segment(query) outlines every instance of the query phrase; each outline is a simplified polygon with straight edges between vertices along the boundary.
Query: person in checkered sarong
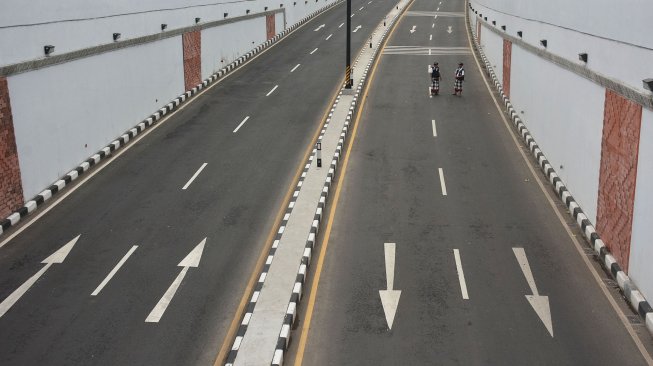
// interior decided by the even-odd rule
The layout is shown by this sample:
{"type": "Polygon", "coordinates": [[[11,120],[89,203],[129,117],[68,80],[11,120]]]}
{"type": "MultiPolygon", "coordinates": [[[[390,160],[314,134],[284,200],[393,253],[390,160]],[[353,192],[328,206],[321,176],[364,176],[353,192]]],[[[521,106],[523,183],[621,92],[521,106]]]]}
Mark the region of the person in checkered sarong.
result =
{"type": "Polygon", "coordinates": [[[464,76],[465,72],[463,67],[463,63],[459,63],[459,67],[457,68],[455,72],[455,76],[454,93],[451,94],[453,95],[462,95],[462,87],[464,79],[464,76]]]}

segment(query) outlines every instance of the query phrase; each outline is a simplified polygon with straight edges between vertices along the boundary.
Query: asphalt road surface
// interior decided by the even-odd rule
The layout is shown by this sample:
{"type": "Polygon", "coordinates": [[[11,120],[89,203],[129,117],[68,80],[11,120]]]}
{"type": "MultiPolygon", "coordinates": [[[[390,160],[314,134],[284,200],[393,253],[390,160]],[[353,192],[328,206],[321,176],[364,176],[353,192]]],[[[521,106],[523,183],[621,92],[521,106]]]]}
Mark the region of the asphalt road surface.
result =
{"type": "Polygon", "coordinates": [[[311,323],[301,316],[299,329],[308,327],[306,347],[300,341],[293,344],[294,359],[306,365],[644,365],[648,362],[628,330],[640,334],[643,327],[628,325],[619,314],[628,314],[623,301],[606,295],[586,259],[538,184],[504,124],[471,54],[464,22],[464,2],[415,0],[394,31],[380,60],[365,105],[344,177],[326,254],[314,306],[303,304],[302,314],[312,313],[311,323]],[[441,95],[429,98],[427,65],[439,62],[442,72],[441,95]],[[466,73],[463,96],[453,96],[453,75],[459,61],[465,63],[466,73]]]}
{"type": "MultiPolygon", "coordinates": [[[[290,184],[344,74],[345,8],[343,4],[321,15],[213,87],[150,132],[41,217],[18,226],[26,229],[0,247],[0,365],[212,365],[220,346],[233,340],[224,338],[257,260],[290,184]]],[[[395,3],[388,0],[354,0],[352,27],[362,26],[352,37],[353,53],[365,45],[369,33],[395,3]]],[[[14,232],[15,228],[0,239],[0,244],[14,232]]]]}

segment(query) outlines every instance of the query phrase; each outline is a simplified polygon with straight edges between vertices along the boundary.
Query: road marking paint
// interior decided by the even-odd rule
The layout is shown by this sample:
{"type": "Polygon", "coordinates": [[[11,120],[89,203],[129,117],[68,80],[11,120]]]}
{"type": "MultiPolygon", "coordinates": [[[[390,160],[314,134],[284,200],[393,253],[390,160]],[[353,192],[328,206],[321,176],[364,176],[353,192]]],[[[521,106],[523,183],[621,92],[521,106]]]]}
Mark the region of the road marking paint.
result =
{"type": "Polygon", "coordinates": [[[443,169],[441,168],[438,169],[439,173],[439,176],[441,185],[442,195],[446,197],[447,193],[445,182],[444,180],[443,169]]]}
{"type": "Polygon", "coordinates": [[[455,260],[457,271],[461,289],[463,299],[469,299],[469,297],[465,279],[459,251],[458,249],[453,249],[455,260]]]}
{"type": "Polygon", "coordinates": [[[351,14],[350,18],[354,16],[355,14],[356,13],[352,14],[351,14]]]}
{"type": "Polygon", "coordinates": [[[296,66],[292,68],[290,72],[292,73],[293,72],[301,65],[299,64],[296,65],[296,66]]]}
{"type": "Polygon", "coordinates": [[[314,32],[315,30],[316,32],[325,27],[325,24],[322,24],[315,29],[314,28],[314,32]]]}
{"type": "Polygon", "coordinates": [[[337,27],[340,28],[346,23],[342,23],[337,27]]]}
{"type": "Polygon", "coordinates": [[[207,163],[203,163],[203,164],[195,173],[189,180],[182,188],[182,190],[186,190],[190,185],[202,171],[205,167],[206,167],[207,163]]]}
{"type": "Polygon", "coordinates": [[[93,292],[90,296],[95,296],[99,294],[106,285],[123,265],[138,247],[137,245],[134,245],[122,258],[118,263],[109,273],[106,277],[100,284],[93,292]]]}
{"type": "Polygon", "coordinates": [[[332,36],[334,34],[329,34],[331,35],[327,36],[325,40],[329,40],[332,36]]]}
{"type": "Polygon", "coordinates": [[[439,6],[436,10],[439,11],[440,10],[439,6]]]}
{"type": "MultiPolygon", "coordinates": [[[[301,330],[299,342],[294,364],[296,366],[301,366],[305,350],[315,304],[321,275],[328,246],[335,214],[337,210],[342,184],[337,184],[335,190],[334,195],[333,206],[329,214],[319,255],[317,258],[315,276],[308,294],[309,297],[304,320],[301,330]]],[[[362,113],[358,113],[355,120],[350,142],[342,163],[340,182],[344,182],[346,176],[350,153],[356,139],[359,123],[362,113]]],[[[368,91],[373,83],[380,57],[374,61],[369,81],[365,87],[361,98],[362,102],[359,108],[362,111],[366,103],[368,91]]],[[[397,28],[395,24],[379,49],[383,50],[388,40],[397,28]]]]}
{"type": "Polygon", "coordinates": [[[435,24],[436,23],[432,23],[432,28],[434,28],[435,24]]]}
{"type": "Polygon", "coordinates": [[[436,125],[435,120],[432,120],[432,124],[433,136],[436,137],[437,137],[436,125]]]}
{"type": "Polygon", "coordinates": [[[315,53],[318,49],[319,48],[315,48],[314,50],[310,52],[311,55],[315,53]]]}
{"type": "Polygon", "coordinates": [[[245,123],[250,117],[251,116],[246,116],[248,117],[245,117],[243,121],[239,124],[233,132],[234,133],[236,133],[245,123]]]}
{"type": "Polygon", "coordinates": [[[278,85],[276,85],[265,95],[267,96],[271,95],[278,87],[278,85]]]}
{"type": "Polygon", "coordinates": [[[365,8],[364,7],[363,5],[360,9],[359,7],[359,11],[361,11],[365,8]]]}
{"type": "Polygon", "coordinates": [[[371,4],[372,2],[373,1],[369,1],[368,4],[371,4]]]}
{"type": "Polygon", "coordinates": [[[429,37],[429,40],[432,40],[432,33],[429,37]]]}
{"type": "Polygon", "coordinates": [[[429,47],[428,51],[428,55],[431,55],[431,50],[429,47]]]}

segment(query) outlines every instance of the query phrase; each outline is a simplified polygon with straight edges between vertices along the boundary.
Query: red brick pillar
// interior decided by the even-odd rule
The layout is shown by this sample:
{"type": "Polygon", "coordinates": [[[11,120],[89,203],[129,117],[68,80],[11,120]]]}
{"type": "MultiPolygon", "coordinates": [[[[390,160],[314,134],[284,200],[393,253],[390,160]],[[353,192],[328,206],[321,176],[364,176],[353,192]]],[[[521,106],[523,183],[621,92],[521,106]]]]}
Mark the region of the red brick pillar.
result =
{"type": "Polygon", "coordinates": [[[638,156],[641,120],[642,116],[642,106],[625,98],[610,90],[606,89],[599,183],[597,219],[597,229],[603,240],[622,267],[627,273],[629,260],[636,182],[638,156]]]}
{"type": "Polygon", "coordinates": [[[184,73],[185,90],[191,89],[201,82],[201,31],[193,31],[182,34],[183,51],[184,73]]]}
{"type": "Polygon", "coordinates": [[[19,208],[24,204],[20,170],[18,158],[17,147],[15,138],[8,86],[6,77],[0,77],[0,221],[19,208]]]}
{"type": "Polygon", "coordinates": [[[274,37],[275,35],[275,16],[276,15],[272,14],[266,16],[266,36],[268,40],[274,37]]]}
{"type": "Polygon", "coordinates": [[[509,98],[510,96],[511,64],[511,60],[512,42],[504,38],[503,45],[503,89],[505,96],[509,98]]]}

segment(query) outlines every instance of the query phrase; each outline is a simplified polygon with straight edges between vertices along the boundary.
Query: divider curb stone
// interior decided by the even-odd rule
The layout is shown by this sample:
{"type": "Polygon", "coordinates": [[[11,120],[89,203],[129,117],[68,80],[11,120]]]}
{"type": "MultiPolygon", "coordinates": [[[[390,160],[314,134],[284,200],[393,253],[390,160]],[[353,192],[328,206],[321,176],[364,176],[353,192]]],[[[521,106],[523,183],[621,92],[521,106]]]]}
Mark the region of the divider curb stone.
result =
{"type": "MultiPolygon", "coordinates": [[[[586,240],[598,258],[601,264],[617,283],[624,297],[633,310],[642,318],[649,332],[653,335],[653,308],[622,269],[599,236],[594,227],[579,205],[568,190],[563,182],[538,146],[531,134],[515,110],[509,99],[503,92],[503,88],[496,75],[482,48],[478,42],[477,36],[473,31],[469,17],[469,9],[466,13],[467,26],[473,41],[474,48],[483,61],[487,74],[492,80],[501,98],[515,128],[527,146],[559,198],[563,202],[583,233],[586,240]]],[[[466,8],[471,9],[471,4],[466,8]]]]}

